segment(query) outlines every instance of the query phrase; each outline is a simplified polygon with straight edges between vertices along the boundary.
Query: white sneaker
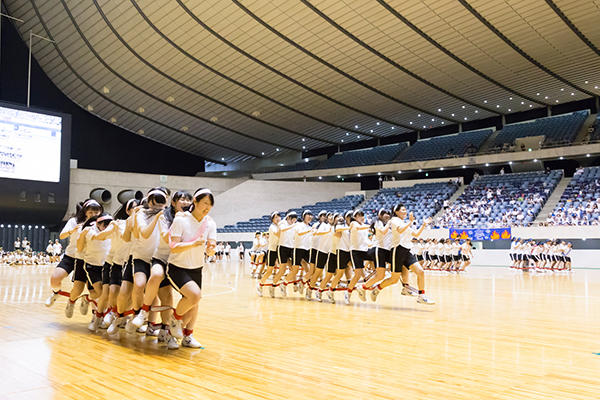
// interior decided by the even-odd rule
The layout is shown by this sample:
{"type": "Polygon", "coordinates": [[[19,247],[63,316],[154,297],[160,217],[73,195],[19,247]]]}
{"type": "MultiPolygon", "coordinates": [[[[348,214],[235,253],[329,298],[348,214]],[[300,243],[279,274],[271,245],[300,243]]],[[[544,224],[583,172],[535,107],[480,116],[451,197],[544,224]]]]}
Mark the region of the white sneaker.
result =
{"type": "Polygon", "coordinates": [[[119,325],[121,323],[122,317],[115,317],[111,322],[111,323],[107,330],[107,334],[110,335],[114,335],[117,331],[118,333],[119,325]]]}
{"type": "Polygon", "coordinates": [[[173,317],[172,317],[169,325],[169,329],[172,336],[176,338],[181,339],[183,338],[182,321],[178,320],[173,317]]]}
{"type": "Polygon", "coordinates": [[[74,309],[75,303],[69,300],[67,303],[65,310],[65,316],[68,318],[72,318],[74,309]]]}
{"type": "Polygon", "coordinates": [[[283,282],[279,284],[280,289],[282,298],[287,296],[287,285],[283,282]]]}
{"type": "Polygon", "coordinates": [[[371,292],[371,296],[370,296],[372,301],[375,302],[380,291],[378,288],[374,288],[371,292]]]}
{"type": "MultiPolygon", "coordinates": [[[[301,297],[303,295],[305,287],[305,284],[301,281],[297,283],[298,287],[298,291],[301,297]]],[[[308,289],[308,285],[306,285],[306,289],[308,289]]]]}
{"type": "Polygon", "coordinates": [[[322,292],[320,290],[316,290],[315,297],[315,299],[319,302],[323,301],[322,300],[322,292]]]}
{"type": "Polygon", "coordinates": [[[143,326],[147,321],[148,316],[148,312],[142,309],[140,309],[139,313],[135,316],[131,322],[136,328],[139,328],[143,326]]]}
{"type": "Polygon", "coordinates": [[[180,346],[176,338],[171,335],[168,335],[166,342],[167,342],[167,348],[170,350],[179,349],[180,346]]]}
{"type": "Polygon", "coordinates": [[[276,297],[275,296],[275,287],[271,285],[270,287],[269,285],[269,293],[272,298],[276,297]]]}
{"type": "Polygon", "coordinates": [[[263,293],[262,292],[262,287],[260,281],[257,281],[256,290],[259,297],[262,297],[263,293]]]}
{"type": "Polygon", "coordinates": [[[125,331],[130,334],[134,334],[137,328],[132,323],[132,319],[129,319],[126,323],[125,327],[125,331]]]}
{"type": "MultiPolygon", "coordinates": [[[[144,325],[134,330],[138,333],[144,334],[146,333],[148,329],[148,325],[144,325]]],[[[135,327],[132,323],[131,325],[133,325],[135,327]]]]}
{"type": "Polygon", "coordinates": [[[200,348],[203,349],[204,347],[191,335],[183,337],[181,344],[184,347],[196,348],[200,348]]]}
{"type": "Polygon", "coordinates": [[[357,292],[359,297],[361,301],[365,302],[366,300],[366,294],[365,289],[361,288],[357,288],[357,292]]]}
{"type": "Polygon", "coordinates": [[[328,299],[329,299],[332,304],[335,304],[335,297],[333,289],[329,289],[327,292],[328,299]]]}
{"type": "Polygon", "coordinates": [[[312,290],[309,286],[308,288],[307,286],[305,294],[305,299],[307,300],[311,300],[312,296],[312,290]]]}
{"type": "Polygon", "coordinates": [[[427,304],[432,305],[436,302],[430,299],[429,299],[422,294],[420,294],[417,299],[417,302],[423,304],[427,304]]]}
{"type": "Polygon", "coordinates": [[[46,299],[45,304],[46,307],[51,307],[55,302],[60,295],[57,293],[54,292],[46,299]]]}
{"type": "Polygon", "coordinates": [[[89,301],[86,294],[86,296],[81,297],[80,308],[80,312],[82,315],[86,315],[88,311],[89,307],[89,301]]]}
{"type": "Polygon", "coordinates": [[[99,324],[100,323],[100,319],[95,316],[97,315],[93,315],[92,319],[89,325],[88,326],[88,330],[92,332],[96,332],[99,324]]]}
{"type": "Polygon", "coordinates": [[[401,295],[410,296],[412,295],[411,291],[407,288],[409,287],[403,286],[402,290],[401,295]]]}
{"type": "Polygon", "coordinates": [[[350,292],[346,290],[344,293],[344,303],[347,305],[351,304],[350,303],[351,292],[350,292]]]}
{"type": "Polygon", "coordinates": [[[159,335],[160,327],[160,325],[156,326],[155,326],[150,323],[148,323],[145,334],[147,335],[145,336],[155,337],[159,335]]]}
{"type": "Polygon", "coordinates": [[[105,315],[104,319],[104,323],[107,327],[111,325],[113,321],[117,318],[117,314],[113,311],[111,311],[105,315]]]}
{"type": "Polygon", "coordinates": [[[167,343],[167,341],[169,337],[168,331],[167,329],[163,329],[161,328],[158,334],[157,338],[157,342],[160,343],[167,343]]]}
{"type": "Polygon", "coordinates": [[[108,324],[105,322],[103,318],[100,319],[100,323],[98,327],[98,328],[102,330],[106,330],[109,326],[111,324],[108,324]]]}

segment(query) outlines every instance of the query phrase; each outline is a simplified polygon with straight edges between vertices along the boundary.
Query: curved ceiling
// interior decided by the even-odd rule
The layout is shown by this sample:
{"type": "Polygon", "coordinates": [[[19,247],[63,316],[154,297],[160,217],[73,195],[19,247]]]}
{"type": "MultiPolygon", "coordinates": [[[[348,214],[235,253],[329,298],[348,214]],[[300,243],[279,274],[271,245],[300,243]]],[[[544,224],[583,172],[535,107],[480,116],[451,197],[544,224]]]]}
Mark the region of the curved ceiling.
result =
{"type": "Polygon", "coordinates": [[[71,100],[107,121],[166,144],[214,160],[232,162],[413,131],[588,98],[600,94],[600,7],[597,2],[578,0],[496,0],[375,0],[371,1],[311,0],[202,0],[151,1],[4,0],[8,13],[26,21],[16,26],[23,38],[28,40],[29,31],[55,40],[55,44],[35,39],[32,54],[50,78],[71,100]]]}

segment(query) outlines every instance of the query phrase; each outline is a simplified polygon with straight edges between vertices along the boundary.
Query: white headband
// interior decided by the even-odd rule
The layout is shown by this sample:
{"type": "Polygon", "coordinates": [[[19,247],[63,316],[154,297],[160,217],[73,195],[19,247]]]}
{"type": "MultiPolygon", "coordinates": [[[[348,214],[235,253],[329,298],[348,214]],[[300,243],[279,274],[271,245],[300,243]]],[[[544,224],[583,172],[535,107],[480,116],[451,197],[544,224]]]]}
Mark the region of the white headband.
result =
{"type": "Polygon", "coordinates": [[[150,191],[146,197],[147,198],[152,195],[161,195],[166,198],[168,196],[163,191],[156,189],[151,191],[150,191]]]}
{"type": "Polygon", "coordinates": [[[211,193],[210,189],[204,188],[206,189],[200,189],[195,192],[193,196],[195,198],[200,195],[204,194],[208,194],[212,195],[212,191],[211,193]]]}
{"type": "Polygon", "coordinates": [[[83,205],[83,207],[87,207],[94,204],[94,205],[98,205],[96,206],[100,207],[100,205],[97,201],[93,199],[88,199],[83,205]]]}

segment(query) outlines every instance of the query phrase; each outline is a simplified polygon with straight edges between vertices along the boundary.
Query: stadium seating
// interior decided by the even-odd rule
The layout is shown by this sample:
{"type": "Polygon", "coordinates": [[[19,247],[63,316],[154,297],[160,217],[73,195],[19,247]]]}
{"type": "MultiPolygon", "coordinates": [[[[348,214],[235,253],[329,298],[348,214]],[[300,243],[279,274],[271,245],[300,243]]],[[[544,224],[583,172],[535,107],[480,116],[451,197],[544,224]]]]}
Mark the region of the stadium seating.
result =
{"type": "Polygon", "coordinates": [[[578,170],[569,183],[556,206],[548,222],[554,225],[587,225],[598,224],[600,217],[600,183],[600,167],[591,167],[578,170]]]}
{"type": "Polygon", "coordinates": [[[369,219],[374,220],[380,208],[385,208],[391,210],[398,203],[403,203],[407,208],[409,212],[413,212],[417,223],[421,223],[424,219],[434,216],[441,208],[445,200],[449,199],[459,186],[455,183],[444,182],[440,183],[434,183],[418,184],[409,187],[391,188],[380,189],[377,194],[366,202],[362,208],[369,219]]]}
{"type": "Polygon", "coordinates": [[[589,114],[587,110],[567,114],[537,119],[532,121],[525,122],[506,125],[499,133],[494,142],[494,147],[501,148],[507,145],[513,145],[515,139],[533,136],[545,135],[543,146],[565,144],[573,142],[579,130],[589,114]]]}
{"type": "MultiPolygon", "coordinates": [[[[315,216],[322,210],[325,210],[335,212],[341,212],[353,209],[357,206],[364,200],[364,196],[360,195],[349,195],[339,199],[335,199],[327,202],[320,202],[310,205],[306,205],[300,208],[289,209],[287,212],[294,211],[300,216],[304,210],[311,210],[315,216]]],[[[253,218],[248,221],[239,222],[234,225],[227,225],[223,228],[219,228],[217,232],[244,232],[267,231],[270,225],[270,215],[265,215],[259,218],[253,218]]]]}
{"type": "Polygon", "coordinates": [[[593,131],[591,132],[590,139],[593,142],[600,141],[600,115],[598,115],[592,126],[593,131]]]}
{"type": "Polygon", "coordinates": [[[419,140],[398,156],[397,160],[400,161],[426,160],[450,157],[460,157],[469,153],[476,153],[484,142],[493,132],[490,128],[485,130],[471,131],[419,140]]]}
{"type": "Polygon", "coordinates": [[[368,149],[353,150],[335,154],[320,165],[319,168],[338,168],[356,166],[388,163],[395,159],[397,155],[408,147],[407,143],[403,142],[403,143],[380,146],[368,149]]]}
{"type": "Polygon", "coordinates": [[[474,180],[444,214],[437,224],[443,227],[470,228],[468,227],[481,228],[498,227],[515,225],[528,226],[533,222],[540,211],[562,177],[562,170],[555,170],[550,172],[532,172],[482,176],[474,180]]]}

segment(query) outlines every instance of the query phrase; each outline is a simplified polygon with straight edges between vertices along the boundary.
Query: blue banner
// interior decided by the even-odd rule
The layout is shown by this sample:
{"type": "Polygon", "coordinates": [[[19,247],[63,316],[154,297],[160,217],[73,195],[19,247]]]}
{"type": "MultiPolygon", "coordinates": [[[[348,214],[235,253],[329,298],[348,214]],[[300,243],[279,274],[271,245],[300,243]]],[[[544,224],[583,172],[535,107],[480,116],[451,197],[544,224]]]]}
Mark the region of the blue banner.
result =
{"type": "Polygon", "coordinates": [[[488,229],[478,228],[472,229],[450,228],[449,231],[449,239],[459,239],[463,240],[468,239],[477,241],[486,240],[510,240],[512,236],[511,235],[511,227],[505,228],[492,228],[488,229]]]}

